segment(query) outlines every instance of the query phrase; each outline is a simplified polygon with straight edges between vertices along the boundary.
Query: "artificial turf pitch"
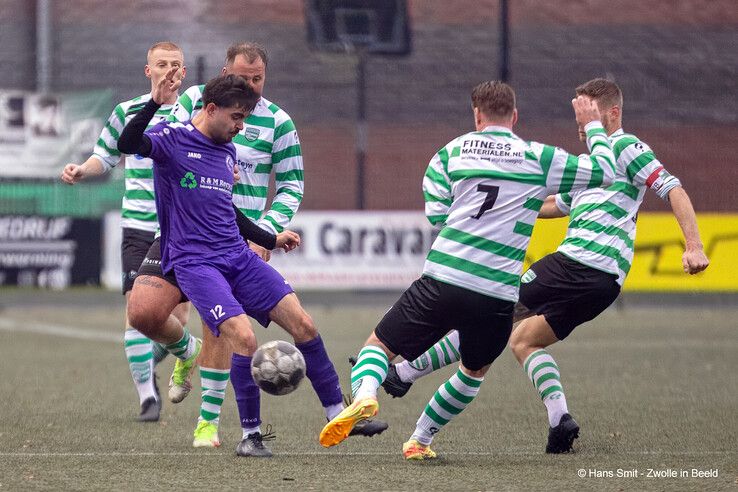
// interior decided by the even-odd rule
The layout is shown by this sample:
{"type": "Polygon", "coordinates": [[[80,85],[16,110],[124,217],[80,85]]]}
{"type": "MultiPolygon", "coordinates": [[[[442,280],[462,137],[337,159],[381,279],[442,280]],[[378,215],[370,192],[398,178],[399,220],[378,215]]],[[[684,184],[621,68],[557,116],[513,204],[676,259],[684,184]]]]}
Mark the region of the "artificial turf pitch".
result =
{"type": "MultiPolygon", "coordinates": [[[[262,395],[262,420],[276,431],[277,439],[269,443],[276,456],[270,459],[239,459],[233,452],[241,435],[232,390],[228,391],[222,415],[220,449],[192,449],[191,442],[199,405],[199,381],[195,375],[195,391],[180,405],[165,402],[159,423],[141,424],[134,420],[139,407],[122,348],[122,300],[96,291],[42,295],[4,291],[0,321],[0,490],[280,489],[319,490],[576,490],[735,490],[738,483],[738,363],[738,307],[689,306],[612,308],[549,351],[559,364],[570,410],[582,427],[572,455],[546,455],[544,449],[548,426],[544,406],[508,350],[495,362],[476,401],[437,435],[433,446],[440,459],[421,463],[404,462],[400,451],[424,405],[453,369],[447,368],[416,383],[404,399],[393,399],[380,390],[380,416],[391,425],[384,434],[370,438],[353,437],[332,449],[323,449],[316,440],[326,418],[307,380],[294,394],[281,397],[262,395]]],[[[394,297],[359,303],[311,302],[305,304],[319,328],[345,388],[349,388],[349,365],[345,359],[359,348],[394,297]]],[[[260,342],[288,336],[274,325],[267,330],[255,327],[260,342]]],[[[159,382],[164,391],[173,363],[170,357],[158,367],[159,382]]],[[[198,334],[199,322],[194,311],[189,326],[198,334]]]]}

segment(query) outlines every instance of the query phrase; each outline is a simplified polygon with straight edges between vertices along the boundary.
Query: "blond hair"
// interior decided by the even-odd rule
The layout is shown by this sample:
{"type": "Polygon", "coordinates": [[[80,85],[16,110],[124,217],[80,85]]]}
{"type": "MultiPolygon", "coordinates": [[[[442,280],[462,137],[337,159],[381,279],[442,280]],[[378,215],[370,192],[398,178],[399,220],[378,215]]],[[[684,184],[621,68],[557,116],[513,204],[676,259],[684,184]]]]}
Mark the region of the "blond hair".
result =
{"type": "Polygon", "coordinates": [[[147,53],[147,60],[155,50],[159,49],[169,51],[179,51],[183,56],[183,51],[179,46],[172,42],[166,41],[161,41],[163,42],[158,42],[152,45],[149,49],[147,53]]]}

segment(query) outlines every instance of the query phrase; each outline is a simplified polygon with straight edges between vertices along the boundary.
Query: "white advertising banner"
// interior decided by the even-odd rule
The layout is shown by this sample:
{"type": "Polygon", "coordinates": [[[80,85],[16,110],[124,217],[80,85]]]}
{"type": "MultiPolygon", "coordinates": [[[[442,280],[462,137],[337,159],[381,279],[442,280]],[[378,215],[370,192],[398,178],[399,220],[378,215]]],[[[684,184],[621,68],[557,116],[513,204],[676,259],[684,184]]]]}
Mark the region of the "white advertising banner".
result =
{"type": "Polygon", "coordinates": [[[290,283],[296,289],[368,289],[373,290],[406,288],[420,276],[427,253],[435,236],[434,230],[422,212],[406,211],[323,211],[319,212],[299,211],[289,228],[301,234],[302,243],[299,248],[287,254],[275,251],[270,262],[290,283]]]}
{"type": "MultiPolygon", "coordinates": [[[[286,278],[295,289],[323,290],[360,289],[364,290],[405,289],[420,276],[426,255],[435,236],[435,232],[422,212],[388,211],[361,212],[357,211],[299,211],[289,227],[301,235],[302,245],[288,254],[278,250],[273,251],[270,263],[286,278]]],[[[120,252],[120,211],[113,211],[106,214],[103,227],[103,266],[100,281],[109,289],[120,289],[121,281],[120,252]]]]}
{"type": "Polygon", "coordinates": [[[106,90],[64,94],[42,94],[0,89],[0,177],[57,179],[61,169],[67,162],[83,162],[90,155],[100,132],[111,109],[111,92],[106,90]]]}

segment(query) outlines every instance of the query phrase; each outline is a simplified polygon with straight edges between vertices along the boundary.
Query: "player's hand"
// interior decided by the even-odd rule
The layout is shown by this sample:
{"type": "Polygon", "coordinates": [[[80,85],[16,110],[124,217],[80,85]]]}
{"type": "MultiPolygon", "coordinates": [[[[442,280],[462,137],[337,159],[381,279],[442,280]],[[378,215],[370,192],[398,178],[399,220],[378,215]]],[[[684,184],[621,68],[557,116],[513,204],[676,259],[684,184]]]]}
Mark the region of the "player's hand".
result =
{"type": "Polygon", "coordinates": [[[693,275],[705,270],[709,266],[709,261],[702,248],[686,249],[682,257],[684,272],[693,275]]]}
{"type": "Polygon", "coordinates": [[[152,98],[156,103],[160,105],[176,96],[178,90],[182,82],[182,76],[181,67],[174,67],[168,71],[165,76],[154,88],[152,92],[152,98]]]}
{"type": "Polygon", "coordinates": [[[301,238],[296,232],[289,230],[285,230],[276,236],[276,244],[275,248],[282,248],[286,253],[296,248],[300,245],[301,238]]]}
{"type": "Polygon", "coordinates": [[[250,241],[249,245],[250,249],[256,253],[260,258],[266,262],[270,261],[271,255],[271,251],[268,250],[250,241]]]}
{"type": "Polygon", "coordinates": [[[61,180],[67,184],[72,185],[80,181],[84,178],[84,171],[81,165],[79,165],[72,163],[70,163],[65,166],[61,175],[61,180]]]}
{"type": "Polygon", "coordinates": [[[575,112],[576,120],[580,127],[582,128],[592,121],[600,121],[600,113],[596,103],[594,100],[587,96],[581,95],[571,100],[575,112]]]}
{"type": "Polygon", "coordinates": [[[239,166],[235,164],[233,170],[234,184],[239,182],[240,181],[240,177],[239,166]]]}

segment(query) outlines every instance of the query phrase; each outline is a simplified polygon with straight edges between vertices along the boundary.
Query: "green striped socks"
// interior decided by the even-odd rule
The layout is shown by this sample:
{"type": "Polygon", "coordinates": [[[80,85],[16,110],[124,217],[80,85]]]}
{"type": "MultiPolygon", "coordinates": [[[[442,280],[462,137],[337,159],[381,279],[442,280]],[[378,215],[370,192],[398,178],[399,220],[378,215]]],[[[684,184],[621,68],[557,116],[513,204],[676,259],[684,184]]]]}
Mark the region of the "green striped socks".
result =
{"type": "Polygon", "coordinates": [[[153,376],[153,370],[154,366],[151,340],[146,337],[138,331],[130,327],[126,329],[124,336],[124,346],[130,372],[139,395],[140,403],[143,403],[147,398],[156,397],[153,376]]]}
{"type": "Polygon", "coordinates": [[[396,370],[398,375],[403,382],[414,382],[421,377],[443,367],[451,364],[460,360],[459,345],[459,336],[458,331],[453,330],[445,337],[416,359],[412,361],[403,361],[395,365],[396,370]]]}
{"type": "Polygon", "coordinates": [[[370,397],[376,398],[377,389],[385,379],[387,375],[389,361],[387,356],[382,349],[376,346],[369,345],[362,348],[358,356],[358,359],[351,372],[352,394],[355,400],[370,397]]]}
{"type": "Polygon", "coordinates": [[[230,373],[230,369],[216,369],[200,367],[199,369],[202,391],[200,414],[198,422],[205,420],[217,425],[219,424],[219,417],[221,410],[230,373]]]}
{"type": "Polygon", "coordinates": [[[416,428],[411,439],[415,439],[422,444],[429,445],[436,433],[453,418],[464,410],[474,399],[477,395],[484,378],[476,378],[463,373],[460,368],[447,382],[440,386],[427,405],[416,424],[416,428]]]}
{"type": "Polygon", "coordinates": [[[561,418],[568,410],[565,397],[560,379],[559,369],[554,360],[545,350],[541,349],[534,352],[528,356],[524,363],[524,369],[529,378],[535,386],[547,409],[550,427],[556,427],[559,423],[561,418]]]}
{"type": "Polygon", "coordinates": [[[186,360],[194,354],[196,347],[196,338],[192,337],[188,329],[184,328],[183,337],[177,342],[164,346],[166,350],[176,357],[182,360],[186,360]]]}
{"type": "Polygon", "coordinates": [[[152,342],[152,350],[154,362],[155,366],[161,362],[170,353],[166,349],[163,344],[156,342],[152,342]]]}

